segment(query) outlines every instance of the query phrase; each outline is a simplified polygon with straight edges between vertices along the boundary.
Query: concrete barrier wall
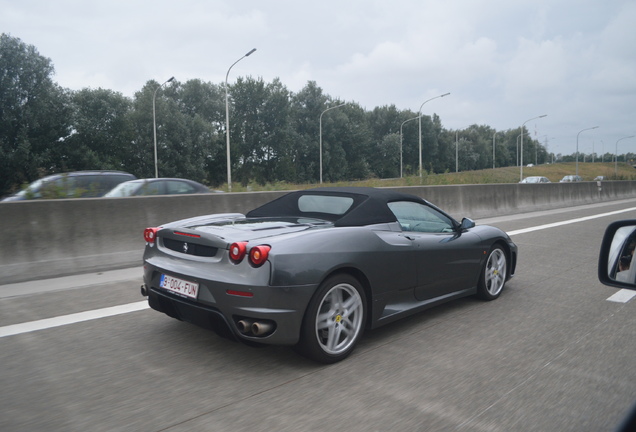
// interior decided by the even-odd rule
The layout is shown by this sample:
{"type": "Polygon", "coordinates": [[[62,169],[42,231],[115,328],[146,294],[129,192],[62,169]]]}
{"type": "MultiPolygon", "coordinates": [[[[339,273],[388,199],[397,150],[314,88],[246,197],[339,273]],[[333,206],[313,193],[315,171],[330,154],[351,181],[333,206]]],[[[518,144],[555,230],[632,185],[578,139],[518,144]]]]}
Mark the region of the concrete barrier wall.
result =
{"type": "MultiPolygon", "coordinates": [[[[287,192],[255,192],[200,195],[98,199],[46,200],[0,203],[0,284],[79,273],[107,270],[141,264],[144,243],[142,237],[144,228],[184,218],[214,213],[238,212],[242,214],[287,192]]],[[[459,185],[394,188],[402,191],[423,197],[459,219],[465,216],[475,219],[636,197],[636,181],[605,182],[599,187],[596,182],[536,184],[459,185]]]]}

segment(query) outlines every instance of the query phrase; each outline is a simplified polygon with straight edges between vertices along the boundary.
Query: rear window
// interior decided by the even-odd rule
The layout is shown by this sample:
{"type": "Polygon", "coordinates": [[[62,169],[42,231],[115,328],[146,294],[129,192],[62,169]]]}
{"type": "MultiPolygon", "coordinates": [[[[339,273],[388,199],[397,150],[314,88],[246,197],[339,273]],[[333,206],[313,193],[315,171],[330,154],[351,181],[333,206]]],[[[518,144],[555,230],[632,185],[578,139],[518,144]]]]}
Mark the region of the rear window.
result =
{"type": "Polygon", "coordinates": [[[334,215],[343,215],[350,209],[354,201],[354,199],[350,197],[317,195],[304,195],[298,198],[298,206],[300,211],[306,213],[322,213],[334,215]]]}

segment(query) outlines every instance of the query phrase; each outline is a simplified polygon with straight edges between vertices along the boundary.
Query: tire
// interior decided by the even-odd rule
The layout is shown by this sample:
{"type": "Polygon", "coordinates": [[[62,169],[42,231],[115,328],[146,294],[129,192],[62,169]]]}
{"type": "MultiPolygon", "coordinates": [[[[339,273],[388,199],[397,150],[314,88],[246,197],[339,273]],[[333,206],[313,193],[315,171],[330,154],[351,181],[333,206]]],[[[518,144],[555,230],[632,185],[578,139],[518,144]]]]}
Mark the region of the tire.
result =
{"type": "Polygon", "coordinates": [[[493,300],[499,297],[503,289],[507,279],[508,273],[508,268],[507,255],[501,246],[495,245],[491,249],[483,269],[480,275],[477,292],[478,297],[487,300],[493,300]]]}
{"type": "Polygon", "coordinates": [[[321,284],[309,305],[304,317],[299,343],[297,349],[302,355],[319,362],[329,364],[343,360],[353,351],[357,342],[363,334],[366,320],[366,296],[358,280],[349,275],[341,274],[330,277],[321,284]]]}

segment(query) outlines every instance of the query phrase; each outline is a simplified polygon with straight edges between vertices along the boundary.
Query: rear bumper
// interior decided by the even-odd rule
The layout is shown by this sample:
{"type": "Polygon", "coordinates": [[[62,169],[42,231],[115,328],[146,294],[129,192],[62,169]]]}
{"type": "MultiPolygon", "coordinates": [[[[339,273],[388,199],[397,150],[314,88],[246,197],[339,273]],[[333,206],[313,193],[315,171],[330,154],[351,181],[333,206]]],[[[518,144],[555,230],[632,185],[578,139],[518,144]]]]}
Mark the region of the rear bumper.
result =
{"type": "Polygon", "coordinates": [[[150,307],[171,317],[217,332],[220,336],[235,340],[256,342],[264,344],[293,345],[298,342],[304,314],[308,304],[317,287],[313,285],[276,287],[232,284],[189,276],[154,267],[146,263],[144,270],[144,281],[150,307]],[[199,299],[190,299],[159,287],[160,274],[165,274],[199,283],[199,299]],[[246,323],[254,322],[271,324],[272,329],[264,334],[256,336],[242,327],[246,323]],[[228,290],[254,293],[252,297],[245,297],[228,294],[228,290]]]}
{"type": "Polygon", "coordinates": [[[230,326],[223,314],[219,311],[212,308],[206,308],[185,302],[174,296],[167,295],[153,288],[147,289],[149,306],[153,309],[164,313],[170,317],[196,325],[214,331],[220,336],[235,340],[239,340],[232,331],[230,326]]]}

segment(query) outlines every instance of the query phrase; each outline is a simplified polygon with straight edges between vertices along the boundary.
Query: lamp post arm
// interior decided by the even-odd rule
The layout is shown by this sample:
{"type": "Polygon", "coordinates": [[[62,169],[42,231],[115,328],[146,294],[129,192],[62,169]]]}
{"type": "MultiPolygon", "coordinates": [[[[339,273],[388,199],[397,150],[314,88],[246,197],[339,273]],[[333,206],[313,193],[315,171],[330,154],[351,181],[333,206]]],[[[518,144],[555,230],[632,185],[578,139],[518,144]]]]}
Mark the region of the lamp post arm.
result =
{"type": "Polygon", "coordinates": [[[594,127],[586,128],[581,130],[577,133],[576,146],[576,174],[578,177],[578,172],[579,172],[578,168],[579,150],[579,135],[583,132],[589,130],[595,129],[599,127],[600,126],[596,126],[594,127]]]}
{"type": "Polygon", "coordinates": [[[493,169],[495,169],[495,147],[496,149],[495,142],[495,138],[497,133],[501,133],[496,131],[496,132],[493,133],[493,169]]]}
{"type": "Polygon", "coordinates": [[[627,136],[621,138],[616,141],[615,156],[615,175],[617,178],[617,156],[618,142],[623,140],[626,139],[635,137],[633,136],[627,136]]]}
{"type": "Polygon", "coordinates": [[[322,149],[322,117],[325,113],[329,111],[340,107],[347,104],[343,103],[336,106],[325,109],[320,115],[319,120],[319,171],[320,169],[319,178],[320,184],[324,183],[323,182],[323,172],[322,149]]]}
{"type": "Polygon", "coordinates": [[[538,119],[539,118],[543,118],[547,116],[547,114],[543,115],[541,115],[527,120],[522,124],[521,129],[521,135],[520,156],[520,181],[524,180],[523,179],[523,129],[526,123],[532,120],[538,119]]]}
{"type": "Polygon", "coordinates": [[[402,123],[400,127],[400,178],[403,178],[403,131],[402,131],[404,124],[410,121],[415,120],[420,118],[420,116],[419,116],[412,118],[408,119],[403,122],[402,123]]]}
{"type": "Polygon", "coordinates": [[[226,152],[227,174],[228,192],[232,192],[231,170],[230,147],[230,136],[229,113],[229,105],[228,86],[228,82],[229,74],[233,66],[235,65],[244,58],[247,57],[256,51],[256,48],[254,48],[241,57],[230,66],[226,74],[225,83],[225,94],[226,116],[226,152]]]}
{"type": "Polygon", "coordinates": [[[153,99],[152,103],[153,109],[153,132],[154,154],[155,178],[158,178],[158,164],[157,151],[156,128],[156,115],[155,104],[157,91],[165,84],[174,80],[174,76],[157,86],[153,94],[153,99]]]}
{"type": "Polygon", "coordinates": [[[422,176],[422,126],[421,122],[422,112],[423,105],[432,100],[450,95],[450,92],[440,95],[434,97],[427,100],[422,103],[418,112],[419,124],[419,173],[420,179],[422,176]]]}

